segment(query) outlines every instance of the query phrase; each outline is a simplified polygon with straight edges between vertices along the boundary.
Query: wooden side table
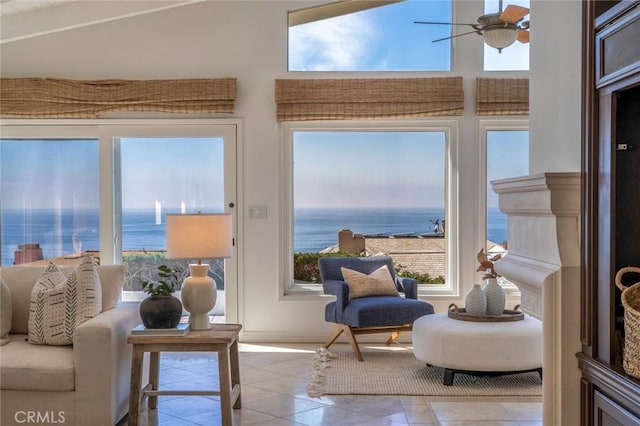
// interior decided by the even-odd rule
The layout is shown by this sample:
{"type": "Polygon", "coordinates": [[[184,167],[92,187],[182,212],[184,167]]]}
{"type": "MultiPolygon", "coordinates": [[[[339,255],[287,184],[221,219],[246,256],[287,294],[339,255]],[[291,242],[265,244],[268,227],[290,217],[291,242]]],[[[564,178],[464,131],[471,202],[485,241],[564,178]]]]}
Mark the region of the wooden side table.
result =
{"type": "Polygon", "coordinates": [[[213,324],[210,330],[191,331],[183,336],[158,336],[130,335],[128,341],[133,347],[130,396],[128,420],[130,426],[137,426],[139,421],[140,405],[145,397],[149,397],[148,408],[153,409],[157,408],[157,400],[159,395],[216,395],[220,396],[222,419],[222,426],[232,426],[232,408],[241,408],[241,392],[238,355],[238,334],[243,326],[236,324],[213,324]],[[162,351],[173,352],[195,352],[200,351],[217,352],[218,356],[220,389],[199,391],[159,390],[159,356],[162,351]],[[144,352],[150,352],[149,382],[143,389],[141,386],[144,352]]]}

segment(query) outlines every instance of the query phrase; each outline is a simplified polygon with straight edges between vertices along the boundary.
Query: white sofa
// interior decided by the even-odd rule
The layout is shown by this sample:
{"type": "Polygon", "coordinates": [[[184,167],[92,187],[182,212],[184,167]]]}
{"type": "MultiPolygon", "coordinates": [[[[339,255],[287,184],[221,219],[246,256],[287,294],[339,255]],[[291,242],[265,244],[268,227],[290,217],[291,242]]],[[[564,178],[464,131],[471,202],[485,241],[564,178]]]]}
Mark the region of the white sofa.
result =
{"type": "MultiPolygon", "coordinates": [[[[102,312],[76,328],[71,346],[34,345],[27,342],[31,290],[45,267],[17,266],[1,268],[0,275],[11,291],[11,303],[12,317],[9,343],[0,347],[1,424],[5,426],[30,423],[105,426],[113,426],[126,415],[128,408],[132,348],[126,341],[131,329],[140,322],[138,303],[119,303],[124,280],[124,265],[105,265],[97,267],[102,289],[102,312]]],[[[60,267],[61,272],[68,276],[72,267],[60,267]]]]}

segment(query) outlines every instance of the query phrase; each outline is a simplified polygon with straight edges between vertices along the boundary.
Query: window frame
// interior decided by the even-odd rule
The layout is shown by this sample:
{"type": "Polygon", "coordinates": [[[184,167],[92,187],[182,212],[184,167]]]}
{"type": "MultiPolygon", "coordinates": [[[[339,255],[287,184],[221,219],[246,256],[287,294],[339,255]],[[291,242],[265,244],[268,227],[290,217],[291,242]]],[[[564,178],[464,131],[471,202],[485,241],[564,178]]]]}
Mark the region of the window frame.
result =
{"type": "MultiPolygon", "coordinates": [[[[477,246],[486,250],[487,230],[487,133],[490,131],[526,131],[530,132],[529,119],[519,118],[503,118],[499,119],[478,119],[478,131],[480,147],[479,151],[478,172],[478,220],[476,227],[478,233],[477,238],[477,246]]],[[[515,295],[520,293],[518,287],[513,284],[502,285],[506,293],[515,295]]]]}
{"type": "Polygon", "coordinates": [[[460,270],[458,258],[460,241],[458,229],[459,223],[459,205],[458,148],[459,120],[427,119],[419,121],[410,120],[390,121],[372,121],[282,122],[280,126],[281,151],[279,157],[281,162],[280,187],[281,194],[280,217],[280,298],[307,300],[314,297],[325,298],[321,284],[295,284],[293,277],[294,224],[293,217],[293,136],[295,132],[302,131],[337,132],[382,132],[386,131],[393,132],[445,132],[445,211],[446,223],[454,226],[447,226],[446,247],[446,283],[441,285],[419,286],[419,296],[451,297],[457,295],[461,286],[459,282],[460,270]]]}

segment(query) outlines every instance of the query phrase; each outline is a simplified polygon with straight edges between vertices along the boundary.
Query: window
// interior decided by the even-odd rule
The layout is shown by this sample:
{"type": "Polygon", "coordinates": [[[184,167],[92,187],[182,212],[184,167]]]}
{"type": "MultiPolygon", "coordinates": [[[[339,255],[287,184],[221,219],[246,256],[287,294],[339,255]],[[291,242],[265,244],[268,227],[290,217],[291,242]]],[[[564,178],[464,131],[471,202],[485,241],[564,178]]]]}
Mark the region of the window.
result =
{"type": "Polygon", "coordinates": [[[357,1],[337,2],[289,12],[288,57],[288,71],[449,71],[451,67],[451,40],[433,43],[432,40],[450,36],[450,25],[415,25],[415,20],[452,22],[452,4],[450,0],[427,1],[417,0],[408,0],[400,2],[361,2],[357,1]]]}
{"type": "MultiPolygon", "coordinates": [[[[122,261],[127,265],[130,278],[127,290],[139,291],[143,280],[157,279],[157,266],[162,263],[177,267],[186,278],[189,261],[166,259],[164,255],[166,246],[165,229],[166,213],[209,213],[224,212],[224,140],[220,138],[168,138],[122,137],[117,140],[120,156],[122,261]]],[[[220,290],[224,290],[224,259],[213,259],[208,261],[211,274],[220,290]]]]}
{"type": "MultiPolygon", "coordinates": [[[[485,159],[483,168],[486,175],[480,192],[485,194],[485,207],[484,222],[479,228],[485,230],[482,245],[488,253],[496,253],[503,252],[508,249],[507,222],[507,216],[500,211],[498,204],[498,196],[493,190],[491,182],[495,180],[520,176],[529,175],[529,137],[528,124],[525,120],[503,121],[484,122],[482,126],[484,135],[485,159]]],[[[509,284],[506,280],[502,279],[501,284],[509,284]]]]}
{"type": "MultiPolygon", "coordinates": [[[[483,43],[484,49],[484,71],[529,71],[529,43],[523,43],[516,41],[504,49],[500,52],[496,49],[483,43]]],[[[484,14],[497,13],[500,11],[500,3],[504,8],[509,5],[515,5],[530,8],[530,0],[485,0],[484,14]]],[[[524,17],[524,21],[529,21],[529,16],[524,17]]]]}
{"type": "Polygon", "coordinates": [[[98,139],[74,139],[26,138],[22,139],[1,139],[0,144],[0,184],[1,266],[37,262],[41,264],[48,259],[55,259],[62,264],[79,257],[84,252],[98,253],[100,241],[98,174],[98,139]]]}
{"type": "MultiPolygon", "coordinates": [[[[11,265],[17,259],[29,264],[42,249],[42,258],[52,258],[57,264],[73,264],[79,262],[80,254],[89,251],[103,264],[126,263],[128,267],[123,300],[138,300],[146,296],[140,292],[140,279],[152,278],[158,264],[165,263],[165,213],[196,212],[225,212],[233,214],[235,225],[236,185],[236,143],[238,122],[231,120],[201,120],[173,119],[169,125],[166,120],[102,120],[83,120],[81,125],[72,120],[46,120],[46,125],[30,119],[28,126],[21,121],[2,125],[3,138],[0,142],[0,244],[3,265],[11,265]],[[16,251],[21,244],[27,256],[16,251]]],[[[236,302],[237,256],[227,259],[209,260],[210,272],[224,296],[216,309],[232,322],[237,320],[236,302]]],[[[188,273],[185,261],[184,274],[188,273]]]]}
{"type": "Polygon", "coordinates": [[[450,175],[455,127],[449,123],[430,126],[406,124],[390,126],[369,124],[366,128],[355,126],[284,126],[288,140],[287,161],[291,166],[285,181],[289,192],[284,228],[290,232],[284,258],[289,259],[284,270],[289,272],[289,291],[313,289],[318,282],[317,257],[329,255],[370,255],[385,253],[392,257],[399,274],[417,278],[423,291],[443,292],[451,290],[454,276],[455,242],[456,229],[447,227],[455,216],[451,193],[455,186],[450,175]]]}

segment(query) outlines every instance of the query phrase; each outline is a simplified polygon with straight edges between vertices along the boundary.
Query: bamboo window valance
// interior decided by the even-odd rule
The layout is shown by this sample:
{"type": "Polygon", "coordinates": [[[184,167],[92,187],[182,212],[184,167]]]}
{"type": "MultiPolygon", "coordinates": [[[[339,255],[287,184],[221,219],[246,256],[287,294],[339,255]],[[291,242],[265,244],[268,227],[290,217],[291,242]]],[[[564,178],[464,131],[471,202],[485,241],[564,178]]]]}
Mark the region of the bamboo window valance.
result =
{"type": "Polygon", "coordinates": [[[130,111],[184,113],[233,113],[236,96],[236,78],[200,79],[153,80],[103,80],[87,81],[45,78],[1,78],[0,83],[0,115],[7,117],[38,118],[97,118],[101,113],[130,111]]]}
{"type": "Polygon", "coordinates": [[[339,79],[280,79],[275,81],[275,94],[278,121],[333,120],[368,119],[463,115],[463,92],[462,77],[445,77],[441,78],[339,79]]]}
{"type": "Polygon", "coordinates": [[[529,79],[525,78],[518,79],[498,78],[477,78],[477,85],[476,110],[476,115],[482,116],[497,115],[529,115],[529,79]]]}

